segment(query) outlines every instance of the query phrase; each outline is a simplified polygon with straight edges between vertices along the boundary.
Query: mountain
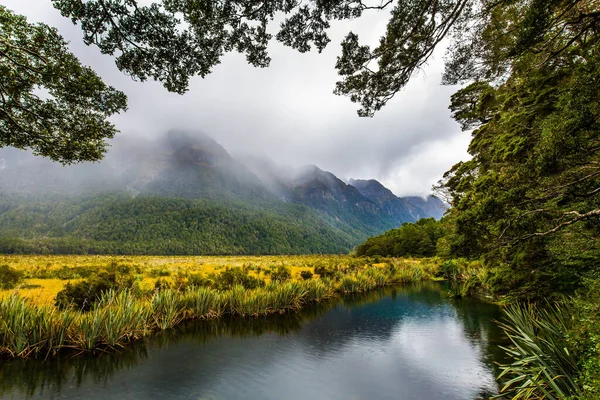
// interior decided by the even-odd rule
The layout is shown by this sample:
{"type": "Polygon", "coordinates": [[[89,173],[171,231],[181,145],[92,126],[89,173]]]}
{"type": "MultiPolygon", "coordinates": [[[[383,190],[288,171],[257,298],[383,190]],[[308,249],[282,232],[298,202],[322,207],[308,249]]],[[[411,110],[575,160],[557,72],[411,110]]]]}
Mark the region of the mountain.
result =
{"type": "Polygon", "coordinates": [[[266,159],[232,156],[218,143],[206,135],[173,131],[158,140],[122,139],[113,143],[113,148],[101,163],[76,165],[65,167],[14,149],[0,150],[0,251],[7,252],[162,254],[273,254],[346,252],[366,238],[422,217],[442,216],[441,202],[435,198],[399,198],[377,181],[352,180],[348,183],[314,165],[297,168],[281,167],[266,159]]]}
{"type": "Polygon", "coordinates": [[[195,198],[222,200],[236,200],[252,201],[269,200],[272,196],[262,184],[260,180],[241,163],[231,157],[225,149],[212,139],[204,135],[196,135],[192,136],[185,133],[172,131],[167,135],[166,144],[172,151],[163,168],[146,186],[139,188],[142,193],[148,195],[172,197],[195,198]]]}
{"type": "Polygon", "coordinates": [[[436,197],[430,194],[427,198],[418,197],[414,196],[401,198],[396,196],[379,182],[373,179],[369,180],[360,180],[350,179],[349,183],[360,191],[364,196],[378,204],[381,208],[383,212],[391,216],[399,223],[418,220],[422,218],[434,217],[436,219],[440,219],[448,208],[446,204],[436,197]]]}

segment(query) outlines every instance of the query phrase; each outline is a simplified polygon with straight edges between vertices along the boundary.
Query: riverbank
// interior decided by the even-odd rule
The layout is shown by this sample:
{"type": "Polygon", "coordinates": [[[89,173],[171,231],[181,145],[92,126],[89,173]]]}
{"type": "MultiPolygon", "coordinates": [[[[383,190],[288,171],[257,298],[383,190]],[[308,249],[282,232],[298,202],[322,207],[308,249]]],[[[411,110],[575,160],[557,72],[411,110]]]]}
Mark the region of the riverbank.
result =
{"type": "MultiPolygon", "coordinates": [[[[156,331],[167,330],[184,322],[199,319],[213,319],[227,316],[249,318],[296,311],[309,304],[325,301],[340,294],[365,292],[383,286],[433,279],[437,274],[438,264],[427,259],[422,261],[393,259],[382,261],[378,259],[359,259],[341,256],[303,258],[304,264],[289,267],[282,263],[266,267],[249,263],[239,266],[222,265],[207,273],[190,269],[173,274],[166,262],[160,274],[153,268],[114,263],[101,267],[77,266],[47,267],[45,273],[52,278],[59,272],[67,276],[71,273],[79,275],[58,294],[56,303],[41,302],[14,292],[0,300],[0,353],[3,357],[46,358],[67,351],[78,353],[103,353],[117,350],[156,331]],[[153,288],[147,288],[146,275],[155,276],[153,288]],[[85,279],[80,276],[89,273],[85,279]]],[[[23,268],[10,267],[23,273],[23,268]]],[[[38,275],[43,268],[33,269],[38,275]]]]}
{"type": "Polygon", "coordinates": [[[225,399],[315,399],[326,400],[352,398],[352,394],[361,393],[361,398],[378,399],[391,398],[400,393],[407,397],[422,397],[431,400],[475,399],[485,393],[491,396],[497,393],[498,387],[494,380],[502,354],[497,345],[501,343],[502,333],[493,321],[500,318],[501,312],[498,307],[472,299],[456,301],[446,296],[447,283],[427,282],[389,286],[360,294],[341,295],[323,302],[305,307],[299,312],[272,315],[265,318],[221,318],[181,324],[172,330],[158,332],[120,351],[94,356],[71,357],[68,353],[48,360],[14,359],[0,361],[0,398],[18,400],[33,398],[90,399],[120,398],[143,399],[151,397],[225,399]]]}

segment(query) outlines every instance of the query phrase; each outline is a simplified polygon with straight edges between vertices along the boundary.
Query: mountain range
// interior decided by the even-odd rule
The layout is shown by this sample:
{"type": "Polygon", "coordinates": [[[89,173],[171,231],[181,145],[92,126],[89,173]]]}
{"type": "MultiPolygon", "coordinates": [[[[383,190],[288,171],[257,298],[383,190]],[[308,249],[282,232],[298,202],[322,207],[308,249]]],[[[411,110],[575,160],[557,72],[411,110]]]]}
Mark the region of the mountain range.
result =
{"type": "Polygon", "coordinates": [[[437,197],[398,197],[376,180],[351,180],[347,182],[313,165],[296,168],[280,166],[267,159],[252,157],[233,157],[218,143],[206,135],[173,131],[156,141],[125,139],[117,142],[101,163],[76,165],[65,167],[14,149],[3,149],[0,154],[0,252],[63,252],[183,254],[249,254],[346,252],[367,237],[425,217],[440,218],[447,207],[437,197]]]}

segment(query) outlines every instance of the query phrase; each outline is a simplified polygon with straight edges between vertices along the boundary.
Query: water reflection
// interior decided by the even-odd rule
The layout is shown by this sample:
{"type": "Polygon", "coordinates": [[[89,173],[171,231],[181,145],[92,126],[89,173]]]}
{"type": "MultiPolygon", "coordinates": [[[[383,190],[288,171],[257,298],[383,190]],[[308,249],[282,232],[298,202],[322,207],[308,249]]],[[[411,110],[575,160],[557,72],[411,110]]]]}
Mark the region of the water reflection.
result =
{"type": "Polygon", "coordinates": [[[59,358],[49,361],[9,361],[0,366],[0,397],[19,399],[26,398],[97,399],[113,398],[144,399],[160,398],[187,399],[471,399],[485,398],[496,391],[494,361],[500,360],[496,345],[503,340],[491,320],[500,318],[498,307],[473,301],[453,301],[442,296],[440,285],[427,284],[381,290],[305,309],[300,313],[253,320],[226,320],[194,323],[170,333],[161,334],[119,354],[109,354],[96,358],[59,358]]]}

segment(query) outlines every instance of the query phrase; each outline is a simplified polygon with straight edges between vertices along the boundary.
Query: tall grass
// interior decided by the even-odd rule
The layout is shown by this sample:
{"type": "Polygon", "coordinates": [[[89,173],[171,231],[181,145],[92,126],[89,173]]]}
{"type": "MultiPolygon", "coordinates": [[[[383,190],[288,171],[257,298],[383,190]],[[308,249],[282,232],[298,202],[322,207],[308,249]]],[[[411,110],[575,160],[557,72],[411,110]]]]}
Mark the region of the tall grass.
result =
{"type": "Polygon", "coordinates": [[[186,315],[186,319],[209,318],[217,318],[222,316],[225,311],[225,306],[226,304],[222,295],[214,290],[206,287],[190,287],[184,292],[182,300],[185,308],[186,315]]]}
{"type": "Polygon", "coordinates": [[[62,349],[71,349],[81,352],[111,351],[120,348],[155,331],[170,329],[184,321],[217,318],[227,315],[244,318],[261,317],[273,314],[298,311],[306,304],[322,302],[338,294],[361,293],[390,284],[415,281],[424,278],[425,274],[415,265],[403,264],[388,268],[375,266],[368,267],[356,265],[351,268],[344,268],[338,265],[331,267],[333,277],[305,280],[273,280],[265,285],[249,289],[238,283],[229,288],[195,286],[172,288],[159,288],[149,293],[135,289],[111,289],[104,293],[88,313],[68,308],[61,310],[49,305],[40,305],[16,295],[0,299],[0,353],[12,357],[32,357],[52,355],[62,349]]]}
{"type": "Polygon", "coordinates": [[[577,383],[577,378],[579,374],[576,355],[569,351],[566,334],[569,330],[572,323],[572,308],[566,303],[555,303],[542,306],[531,304],[514,304],[507,307],[506,312],[507,320],[499,324],[513,344],[509,347],[502,347],[513,360],[511,364],[501,366],[502,372],[499,376],[499,380],[504,380],[504,384],[499,397],[510,396],[514,399],[564,399],[573,396],[582,396],[582,390],[577,383]]]}
{"type": "Polygon", "coordinates": [[[0,300],[0,353],[4,353],[14,357],[24,357],[46,355],[54,353],[64,346],[68,339],[68,332],[75,319],[75,314],[70,312],[60,312],[52,306],[35,307],[31,305],[29,301],[16,295],[12,295],[6,299],[0,300]]]}

